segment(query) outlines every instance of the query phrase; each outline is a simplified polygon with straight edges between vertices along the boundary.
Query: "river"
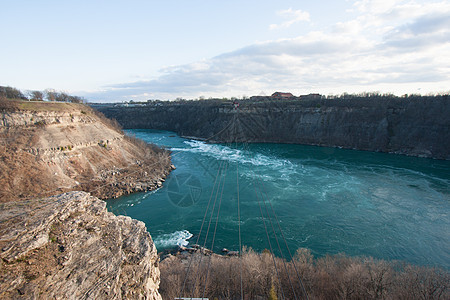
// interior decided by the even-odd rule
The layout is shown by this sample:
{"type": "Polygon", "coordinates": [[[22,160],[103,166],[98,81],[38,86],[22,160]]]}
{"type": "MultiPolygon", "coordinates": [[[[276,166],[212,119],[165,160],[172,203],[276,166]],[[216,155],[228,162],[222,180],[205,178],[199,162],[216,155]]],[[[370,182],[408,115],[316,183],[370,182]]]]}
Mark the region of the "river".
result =
{"type": "Polygon", "coordinates": [[[239,207],[242,245],[259,251],[270,249],[278,255],[289,255],[284,240],[293,254],[297,248],[309,248],[314,256],[342,253],[352,256],[370,256],[381,259],[406,261],[413,264],[438,266],[450,269],[450,161],[435,160],[389,154],[290,144],[208,144],[204,142],[182,138],[171,132],[152,130],[128,130],[127,132],[145,141],[166,147],[172,151],[172,161],[176,168],[169,176],[161,189],[152,192],[129,195],[107,201],[108,209],[116,214],[126,215],[144,221],[159,251],[179,245],[186,245],[196,243],[200,229],[204,223],[198,243],[211,249],[214,237],[214,251],[220,252],[222,248],[239,250],[238,201],[239,207]],[[209,226],[208,239],[203,241],[209,226]]]}

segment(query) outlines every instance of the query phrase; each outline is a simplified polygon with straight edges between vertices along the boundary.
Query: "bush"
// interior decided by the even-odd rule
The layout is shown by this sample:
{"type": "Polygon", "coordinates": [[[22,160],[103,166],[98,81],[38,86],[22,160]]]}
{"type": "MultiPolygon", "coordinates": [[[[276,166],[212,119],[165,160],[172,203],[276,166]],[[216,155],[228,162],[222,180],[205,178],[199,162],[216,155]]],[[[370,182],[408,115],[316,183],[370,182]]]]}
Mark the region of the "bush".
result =
{"type": "Polygon", "coordinates": [[[190,296],[201,297],[205,288],[205,297],[212,299],[240,299],[240,267],[242,263],[242,272],[244,299],[276,299],[282,295],[287,299],[305,299],[302,285],[297,275],[297,270],[310,299],[450,299],[449,283],[450,279],[449,273],[445,270],[428,267],[420,267],[370,258],[358,257],[348,257],[344,255],[335,255],[314,259],[309,250],[305,249],[299,249],[292,261],[288,262],[279,258],[275,258],[279,275],[277,278],[271,254],[267,252],[257,253],[250,249],[244,249],[241,262],[238,257],[204,256],[200,265],[200,257],[195,254],[190,272],[186,278],[185,264],[175,257],[160,262],[161,278],[160,292],[164,300],[182,296],[190,296]],[[186,279],[186,283],[183,295],[179,294],[186,279]],[[207,263],[211,259],[209,269],[207,263]]]}

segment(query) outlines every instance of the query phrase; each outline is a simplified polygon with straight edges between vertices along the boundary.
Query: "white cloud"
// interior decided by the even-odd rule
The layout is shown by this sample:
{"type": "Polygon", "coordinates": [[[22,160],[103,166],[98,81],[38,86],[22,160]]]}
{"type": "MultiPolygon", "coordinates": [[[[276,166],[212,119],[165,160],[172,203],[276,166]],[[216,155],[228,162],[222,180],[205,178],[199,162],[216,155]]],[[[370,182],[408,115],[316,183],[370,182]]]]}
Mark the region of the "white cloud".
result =
{"type": "MultiPolygon", "coordinates": [[[[392,6],[390,1],[366,1],[355,3],[361,13],[352,20],[337,23],[331,31],[315,31],[296,38],[275,40],[258,43],[202,61],[190,64],[164,68],[160,77],[151,80],[120,84],[107,87],[110,93],[118,96],[127,95],[150,98],[148,93],[156,98],[171,99],[178,97],[195,98],[201,95],[216,97],[248,95],[255,95],[263,91],[269,93],[278,89],[300,94],[312,92],[329,93],[372,91],[392,92],[397,94],[417,92],[420,87],[422,93],[447,91],[450,83],[450,3],[443,2],[418,4],[413,1],[397,1],[392,6]],[[402,7],[409,11],[410,17],[402,11],[402,7]]],[[[296,11],[286,10],[292,14],[296,11]]],[[[304,19],[310,18],[304,15],[304,19]]]]}
{"type": "Polygon", "coordinates": [[[361,1],[357,1],[353,4],[359,11],[364,13],[379,14],[383,14],[388,12],[392,10],[400,5],[404,2],[406,1],[402,0],[363,0],[361,1]]]}
{"type": "Polygon", "coordinates": [[[310,22],[310,17],[309,13],[301,10],[293,10],[292,8],[288,8],[290,9],[278,11],[277,14],[278,15],[288,20],[280,24],[272,24],[268,27],[272,30],[277,29],[287,28],[291,26],[296,23],[304,21],[310,22]]]}

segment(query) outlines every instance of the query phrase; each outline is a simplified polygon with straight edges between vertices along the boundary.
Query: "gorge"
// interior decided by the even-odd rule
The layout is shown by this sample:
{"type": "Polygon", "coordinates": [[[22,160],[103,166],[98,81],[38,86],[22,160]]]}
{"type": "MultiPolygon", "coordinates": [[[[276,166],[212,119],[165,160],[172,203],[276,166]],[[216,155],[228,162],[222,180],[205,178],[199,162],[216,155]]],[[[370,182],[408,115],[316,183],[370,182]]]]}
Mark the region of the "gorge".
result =
{"type": "Polygon", "coordinates": [[[233,101],[229,100],[212,100],[160,102],[149,102],[145,104],[107,105],[92,105],[108,117],[116,119],[125,129],[157,129],[173,131],[181,136],[194,137],[215,142],[239,141],[237,142],[290,143],[393,153],[441,159],[450,159],[450,102],[446,96],[414,96],[406,97],[384,96],[363,97],[349,95],[338,98],[310,97],[295,99],[276,99],[269,97],[233,101]],[[229,130],[233,119],[237,120],[237,130],[229,130]]]}

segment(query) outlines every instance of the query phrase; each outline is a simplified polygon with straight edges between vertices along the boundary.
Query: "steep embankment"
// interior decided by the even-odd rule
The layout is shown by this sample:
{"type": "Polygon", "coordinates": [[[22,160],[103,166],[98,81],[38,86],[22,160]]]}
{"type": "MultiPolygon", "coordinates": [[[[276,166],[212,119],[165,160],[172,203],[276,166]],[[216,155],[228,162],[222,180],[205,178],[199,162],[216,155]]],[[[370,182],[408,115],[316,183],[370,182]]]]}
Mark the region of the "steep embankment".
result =
{"type": "Polygon", "coordinates": [[[131,192],[155,189],[160,186],[171,169],[169,152],[128,137],[112,122],[98,114],[90,108],[79,104],[10,101],[0,109],[0,179],[0,202],[26,198],[36,198],[73,190],[85,190],[102,199],[115,197],[131,192]]]}
{"type": "Polygon", "coordinates": [[[161,299],[158,289],[160,279],[156,249],[150,236],[142,222],[107,212],[106,203],[80,190],[88,191],[103,198],[115,197],[126,193],[154,189],[160,186],[171,169],[170,156],[167,151],[126,136],[115,124],[90,108],[80,104],[9,101],[0,101],[0,299],[161,299]],[[60,195],[42,199],[44,195],[60,195]],[[60,193],[75,190],[79,192],[60,193]]]}
{"type": "Polygon", "coordinates": [[[0,204],[0,290],[0,298],[7,299],[161,299],[158,290],[160,279],[157,252],[152,240],[143,223],[124,216],[116,216],[106,211],[106,203],[84,192],[71,192],[41,200],[24,201],[19,204],[12,202],[0,204]]]}
{"type": "Polygon", "coordinates": [[[236,141],[279,143],[293,143],[325,146],[372,151],[378,151],[450,160],[450,101],[444,96],[399,98],[378,96],[379,97],[355,97],[335,99],[311,99],[277,100],[268,98],[255,101],[249,100],[239,101],[239,108],[235,110],[232,101],[206,101],[160,102],[138,107],[118,107],[108,106],[98,107],[107,117],[114,118],[126,128],[150,128],[174,131],[181,135],[202,138],[212,138],[212,141],[223,142],[236,141]]]}

